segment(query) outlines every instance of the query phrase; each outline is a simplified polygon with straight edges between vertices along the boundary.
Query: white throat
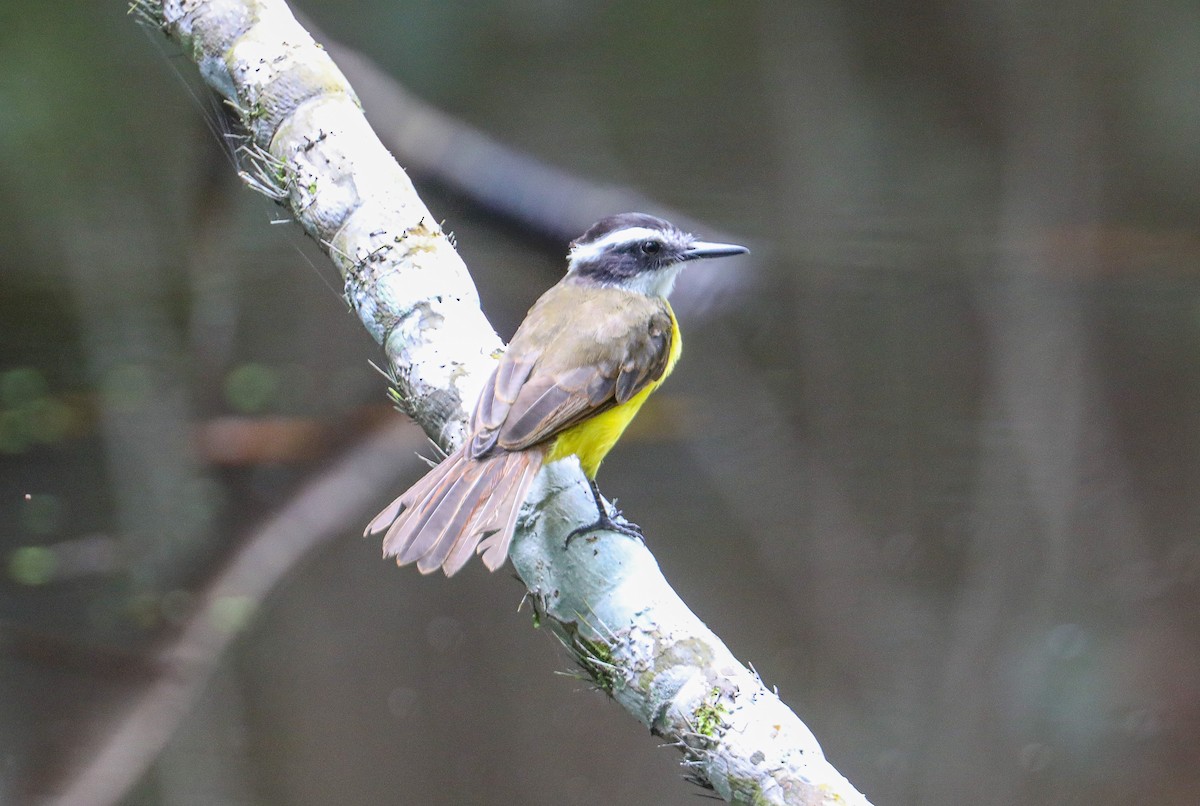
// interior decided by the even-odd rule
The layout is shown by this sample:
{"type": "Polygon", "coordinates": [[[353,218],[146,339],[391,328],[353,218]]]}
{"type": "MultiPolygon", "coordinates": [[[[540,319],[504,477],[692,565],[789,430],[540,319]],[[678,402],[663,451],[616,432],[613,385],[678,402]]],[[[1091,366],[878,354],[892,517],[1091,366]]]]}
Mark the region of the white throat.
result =
{"type": "Polygon", "coordinates": [[[671,294],[678,276],[684,267],[684,263],[676,263],[661,270],[641,273],[618,284],[614,284],[626,289],[652,297],[667,297],[671,294]]]}

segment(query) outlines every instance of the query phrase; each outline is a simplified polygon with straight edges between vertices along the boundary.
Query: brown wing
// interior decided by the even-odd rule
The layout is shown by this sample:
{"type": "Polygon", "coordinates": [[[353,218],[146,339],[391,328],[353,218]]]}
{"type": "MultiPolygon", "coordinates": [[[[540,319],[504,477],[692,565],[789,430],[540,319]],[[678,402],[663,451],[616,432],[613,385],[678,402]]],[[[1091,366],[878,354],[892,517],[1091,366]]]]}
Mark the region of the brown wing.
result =
{"type": "Polygon", "coordinates": [[[471,455],[477,459],[496,450],[519,451],[546,440],[579,421],[632,398],[648,384],[661,378],[668,362],[673,327],[665,301],[613,288],[582,287],[567,280],[549,290],[534,306],[515,335],[498,368],[484,388],[474,415],[471,455]]]}

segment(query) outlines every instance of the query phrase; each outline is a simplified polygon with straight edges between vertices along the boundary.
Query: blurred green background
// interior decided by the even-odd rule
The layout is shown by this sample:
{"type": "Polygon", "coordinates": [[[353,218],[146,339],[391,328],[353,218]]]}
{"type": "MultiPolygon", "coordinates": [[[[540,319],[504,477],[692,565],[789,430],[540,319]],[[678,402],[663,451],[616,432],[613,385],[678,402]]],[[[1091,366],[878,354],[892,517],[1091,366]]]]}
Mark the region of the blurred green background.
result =
{"type": "MultiPolygon", "coordinates": [[[[733,2],[306,2],[297,5],[329,36],[357,49],[426,100],[529,155],[603,183],[624,185],[746,241],[761,258],[731,297],[680,310],[687,349],[677,372],[603,470],[601,484],[643,528],[666,574],[694,610],[810,724],[834,764],[877,804],[1200,803],[1200,67],[1200,6],[1192,0],[1097,2],[733,2]]],[[[60,788],[158,668],[151,652],[175,634],[203,586],[264,523],[387,413],[377,349],[340,297],[340,281],[317,247],[237,179],[218,107],[175,46],[127,18],[124,4],[55,2],[0,7],[0,696],[0,802],[38,802],[60,788]]],[[[534,804],[693,803],[698,791],[679,780],[678,756],[566,671],[568,658],[517,609],[521,586],[476,564],[450,582],[384,563],[361,525],[421,470],[417,462],[259,602],[230,615],[245,627],[162,754],[123,801],[130,804],[525,803],[534,804]]],[[[454,234],[502,336],[562,270],[565,242],[548,245],[428,177],[418,183],[429,206],[454,234]]]]}

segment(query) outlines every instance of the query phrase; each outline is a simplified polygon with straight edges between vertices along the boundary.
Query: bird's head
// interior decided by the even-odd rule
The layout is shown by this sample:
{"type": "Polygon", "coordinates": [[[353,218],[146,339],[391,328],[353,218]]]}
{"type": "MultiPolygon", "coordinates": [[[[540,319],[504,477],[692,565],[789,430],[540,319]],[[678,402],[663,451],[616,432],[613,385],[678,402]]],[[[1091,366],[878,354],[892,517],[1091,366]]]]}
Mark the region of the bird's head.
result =
{"type": "Polygon", "coordinates": [[[687,261],[703,258],[720,257],[748,253],[748,248],[738,245],[700,241],[665,220],[644,213],[624,213],[602,219],[572,243],[568,258],[568,274],[580,281],[618,287],[649,296],[667,297],[673,288],[676,277],[687,261]]]}

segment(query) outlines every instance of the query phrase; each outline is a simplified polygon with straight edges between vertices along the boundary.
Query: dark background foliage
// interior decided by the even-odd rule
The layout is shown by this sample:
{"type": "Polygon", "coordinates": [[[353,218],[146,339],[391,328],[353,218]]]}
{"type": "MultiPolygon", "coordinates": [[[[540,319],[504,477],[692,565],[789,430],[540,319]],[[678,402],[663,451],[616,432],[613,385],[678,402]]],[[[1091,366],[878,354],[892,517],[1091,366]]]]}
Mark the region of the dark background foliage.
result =
{"type": "MultiPolygon", "coordinates": [[[[876,803],[1191,804],[1200,800],[1200,198],[1200,7],[1194,2],[670,2],[307,2],[301,6],[330,36],[359,49],[425,99],[530,155],[601,182],[625,185],[744,239],[762,259],[716,306],[681,310],[687,345],[678,371],[603,470],[601,483],[644,528],[667,576],[691,605],[813,728],[833,762],[876,803]]],[[[158,35],[136,27],[119,4],[55,2],[0,8],[0,766],[0,799],[14,803],[52,789],[155,667],[146,654],[187,616],[193,595],[255,529],[385,412],[384,382],[366,363],[380,354],[340,298],[338,278],[316,248],[235,178],[217,107],[194,78],[196,68],[158,35]],[[212,436],[221,425],[251,436],[273,424],[295,439],[234,451],[212,436]]],[[[696,792],[678,780],[677,759],[611,703],[568,676],[568,658],[518,610],[520,585],[476,566],[450,581],[392,567],[360,533],[366,509],[260,602],[230,602],[229,618],[245,630],[129,803],[692,803],[696,792]]],[[[488,313],[503,335],[562,270],[562,254],[425,177],[421,189],[472,267],[488,313]]]]}

